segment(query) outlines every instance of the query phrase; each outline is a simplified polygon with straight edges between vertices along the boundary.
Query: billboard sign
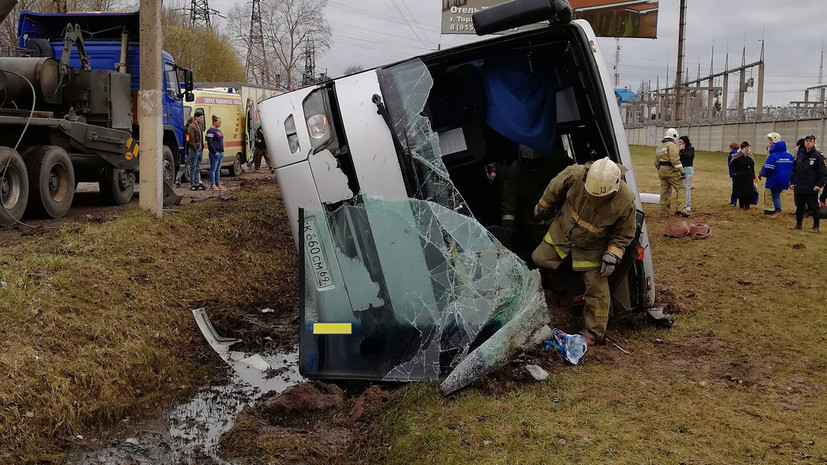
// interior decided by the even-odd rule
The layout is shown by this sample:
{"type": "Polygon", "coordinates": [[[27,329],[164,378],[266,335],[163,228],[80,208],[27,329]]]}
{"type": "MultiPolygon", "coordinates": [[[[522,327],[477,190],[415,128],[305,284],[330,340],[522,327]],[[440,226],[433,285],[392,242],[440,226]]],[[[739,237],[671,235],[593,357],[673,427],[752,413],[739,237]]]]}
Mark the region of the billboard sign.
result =
{"type": "MultiPolygon", "coordinates": [[[[657,38],[657,20],[659,0],[568,0],[574,12],[574,19],[586,19],[590,24],[598,37],[628,37],[657,38]]],[[[442,0],[442,34],[475,34],[471,17],[474,12],[505,2],[507,0],[442,0]]],[[[541,23],[515,29],[509,32],[540,27],[541,23]]]]}

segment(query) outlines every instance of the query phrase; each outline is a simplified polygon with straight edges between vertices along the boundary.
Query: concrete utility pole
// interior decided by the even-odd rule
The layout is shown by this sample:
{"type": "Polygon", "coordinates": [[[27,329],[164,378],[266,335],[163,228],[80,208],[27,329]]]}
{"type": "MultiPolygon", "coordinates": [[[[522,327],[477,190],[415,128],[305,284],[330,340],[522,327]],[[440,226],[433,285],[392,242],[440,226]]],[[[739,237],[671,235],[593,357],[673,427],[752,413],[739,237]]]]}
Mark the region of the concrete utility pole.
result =
{"type": "Polygon", "coordinates": [[[140,86],[138,98],[139,103],[140,145],[140,207],[148,210],[160,218],[163,214],[162,175],[161,155],[163,134],[162,113],[162,62],[161,53],[162,49],[161,2],[154,0],[140,0],[140,86]]]}
{"type": "Polygon", "coordinates": [[[677,119],[683,115],[683,97],[683,75],[682,77],[683,69],[684,48],[685,34],[685,26],[686,0],[680,0],[680,7],[679,26],[677,67],[675,85],[675,110],[673,119],[677,119]]]}

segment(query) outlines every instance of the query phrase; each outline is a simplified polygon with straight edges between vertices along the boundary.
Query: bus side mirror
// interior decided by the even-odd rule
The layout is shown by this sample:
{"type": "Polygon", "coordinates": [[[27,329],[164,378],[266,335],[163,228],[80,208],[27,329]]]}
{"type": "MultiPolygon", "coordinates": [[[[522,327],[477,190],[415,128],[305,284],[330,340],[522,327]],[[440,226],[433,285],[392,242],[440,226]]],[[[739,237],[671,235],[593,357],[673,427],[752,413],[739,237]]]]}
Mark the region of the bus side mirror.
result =
{"type": "Polygon", "coordinates": [[[193,102],[195,99],[193,92],[189,91],[191,92],[185,92],[185,101],[188,102],[193,102]]]}

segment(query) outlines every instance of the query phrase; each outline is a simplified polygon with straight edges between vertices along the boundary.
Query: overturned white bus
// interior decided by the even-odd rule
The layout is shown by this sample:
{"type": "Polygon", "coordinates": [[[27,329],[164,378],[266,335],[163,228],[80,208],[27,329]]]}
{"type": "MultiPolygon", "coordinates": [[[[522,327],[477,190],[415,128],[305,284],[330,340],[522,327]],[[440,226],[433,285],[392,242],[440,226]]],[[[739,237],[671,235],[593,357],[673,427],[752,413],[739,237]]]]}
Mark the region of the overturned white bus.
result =
{"type": "MultiPolygon", "coordinates": [[[[260,104],[262,124],[300,256],[302,275],[300,370],[307,377],[406,380],[445,377],[473,352],[495,339],[512,338],[546,322],[545,301],[539,287],[540,275],[503,244],[514,247],[500,223],[500,188],[492,174],[515,159],[518,145],[526,145],[567,165],[606,155],[626,168],[625,181],[637,193],[636,181],[614,94],[591,27],[584,21],[571,21],[571,8],[565,0],[517,0],[476,13],[473,20],[479,34],[547,20],[548,26],[431,53],[286,93],[260,104]],[[499,334],[517,319],[521,326],[499,334]]],[[[609,281],[612,292],[611,322],[642,312],[654,304],[653,268],[638,194],[637,236],[609,281]]],[[[494,357],[488,349],[476,358],[494,357]]]]}

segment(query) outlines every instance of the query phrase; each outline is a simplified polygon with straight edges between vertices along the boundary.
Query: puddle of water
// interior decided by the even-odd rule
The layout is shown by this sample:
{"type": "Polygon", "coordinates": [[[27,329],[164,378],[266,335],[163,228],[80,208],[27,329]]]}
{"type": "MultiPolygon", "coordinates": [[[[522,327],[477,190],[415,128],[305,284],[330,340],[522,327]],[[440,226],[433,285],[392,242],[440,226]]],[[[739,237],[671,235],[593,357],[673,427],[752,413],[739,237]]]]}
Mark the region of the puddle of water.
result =
{"type": "Polygon", "coordinates": [[[221,435],[232,427],[235,419],[245,405],[250,404],[269,391],[282,392],[287,388],[304,380],[298,372],[298,348],[291,352],[261,357],[279,374],[267,379],[260,370],[243,363],[231,363],[232,368],[225,381],[202,389],[189,401],[175,406],[155,422],[150,422],[161,426],[153,429],[145,428],[134,437],[113,439],[108,439],[104,446],[91,450],[87,448],[71,457],[68,463],[75,465],[152,465],[164,463],[177,464],[211,464],[232,465],[218,455],[218,446],[221,435]]]}

